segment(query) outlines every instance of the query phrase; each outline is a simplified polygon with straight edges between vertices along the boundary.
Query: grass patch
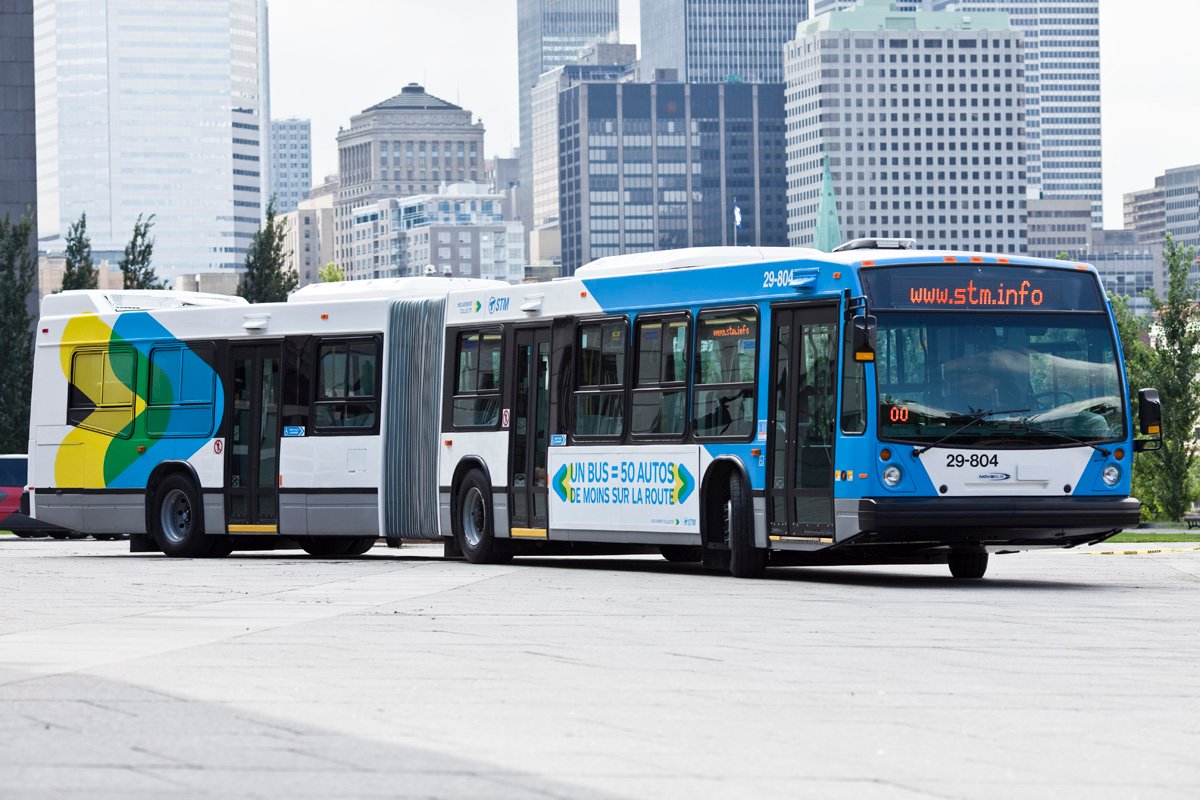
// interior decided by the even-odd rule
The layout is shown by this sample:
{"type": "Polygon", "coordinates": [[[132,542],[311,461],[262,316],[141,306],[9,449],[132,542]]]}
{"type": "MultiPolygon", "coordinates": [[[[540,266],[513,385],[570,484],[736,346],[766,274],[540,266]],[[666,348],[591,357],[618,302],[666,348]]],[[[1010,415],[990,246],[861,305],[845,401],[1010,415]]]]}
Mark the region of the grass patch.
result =
{"type": "Polygon", "coordinates": [[[1165,530],[1153,533],[1139,530],[1121,532],[1107,541],[1115,543],[1150,543],[1173,542],[1200,542],[1200,533],[1186,533],[1179,531],[1165,530]]]}

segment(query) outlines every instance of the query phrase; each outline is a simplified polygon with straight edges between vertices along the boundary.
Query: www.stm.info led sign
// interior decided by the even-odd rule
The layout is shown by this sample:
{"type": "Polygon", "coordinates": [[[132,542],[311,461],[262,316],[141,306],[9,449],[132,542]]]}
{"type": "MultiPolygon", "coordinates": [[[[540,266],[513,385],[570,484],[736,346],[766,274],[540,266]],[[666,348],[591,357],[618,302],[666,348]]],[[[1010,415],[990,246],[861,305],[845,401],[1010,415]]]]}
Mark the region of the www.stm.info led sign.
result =
{"type": "Polygon", "coordinates": [[[871,309],[924,310],[976,310],[1030,312],[1041,311],[1099,311],[1103,309],[1098,281],[1091,271],[974,264],[966,265],[927,265],[884,267],[862,270],[861,274],[871,309]]]}

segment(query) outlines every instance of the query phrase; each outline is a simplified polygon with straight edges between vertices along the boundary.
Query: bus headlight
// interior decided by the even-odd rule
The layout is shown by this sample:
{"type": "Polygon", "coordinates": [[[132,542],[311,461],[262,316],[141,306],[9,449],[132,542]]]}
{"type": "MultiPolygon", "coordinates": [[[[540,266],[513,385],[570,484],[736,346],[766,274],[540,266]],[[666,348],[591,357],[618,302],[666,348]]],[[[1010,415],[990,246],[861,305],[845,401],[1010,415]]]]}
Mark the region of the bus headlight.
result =
{"type": "Polygon", "coordinates": [[[1108,464],[1102,471],[1102,479],[1107,486],[1115,486],[1121,478],[1121,472],[1120,467],[1114,464],[1108,464]]]}
{"type": "Polygon", "coordinates": [[[902,481],[902,471],[897,465],[892,464],[883,469],[882,478],[885,484],[890,487],[895,487],[902,481]]]}

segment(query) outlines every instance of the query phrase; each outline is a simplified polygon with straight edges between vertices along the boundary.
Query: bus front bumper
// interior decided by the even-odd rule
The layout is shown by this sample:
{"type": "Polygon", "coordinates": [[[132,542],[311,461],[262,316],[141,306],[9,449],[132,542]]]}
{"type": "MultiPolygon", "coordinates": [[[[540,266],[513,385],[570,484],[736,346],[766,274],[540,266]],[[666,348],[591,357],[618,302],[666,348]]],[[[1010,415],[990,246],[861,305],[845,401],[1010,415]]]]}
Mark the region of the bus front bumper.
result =
{"type": "Polygon", "coordinates": [[[1136,527],[1140,523],[1141,503],[1133,498],[1056,497],[1044,498],[969,497],[937,498],[876,498],[862,498],[858,509],[860,534],[854,537],[855,542],[902,543],[919,542],[1044,545],[1066,546],[1102,539],[1124,528],[1136,527]]]}

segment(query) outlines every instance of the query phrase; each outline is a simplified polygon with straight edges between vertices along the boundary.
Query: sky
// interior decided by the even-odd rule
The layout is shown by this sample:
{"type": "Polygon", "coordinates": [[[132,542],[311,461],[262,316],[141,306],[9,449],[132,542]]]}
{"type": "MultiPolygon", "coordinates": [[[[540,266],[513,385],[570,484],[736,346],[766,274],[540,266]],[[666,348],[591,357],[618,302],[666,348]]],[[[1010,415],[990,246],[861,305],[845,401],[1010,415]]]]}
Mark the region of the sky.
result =
{"type": "MultiPolygon", "coordinates": [[[[349,126],[351,115],[396,94],[409,82],[422,83],[430,93],[471,110],[486,126],[485,147],[488,155],[507,155],[518,142],[516,0],[270,0],[271,115],[275,118],[300,117],[312,119],[314,182],[337,171],[337,129],[349,126]]],[[[1101,24],[1104,199],[1106,227],[1119,228],[1122,223],[1122,193],[1149,187],[1166,168],[1200,163],[1200,75],[1195,66],[1195,32],[1200,25],[1200,4],[1190,0],[1100,0],[1101,24]]],[[[620,0],[621,42],[638,42],[638,0],[620,0]]]]}

